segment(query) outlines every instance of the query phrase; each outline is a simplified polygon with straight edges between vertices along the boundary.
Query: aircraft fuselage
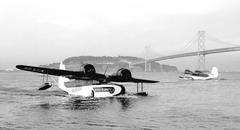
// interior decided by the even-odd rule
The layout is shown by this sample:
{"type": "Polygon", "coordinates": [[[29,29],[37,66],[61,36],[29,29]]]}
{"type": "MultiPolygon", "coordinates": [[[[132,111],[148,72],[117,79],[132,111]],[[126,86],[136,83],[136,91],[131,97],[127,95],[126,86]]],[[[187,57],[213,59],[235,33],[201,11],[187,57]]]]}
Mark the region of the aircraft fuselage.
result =
{"type": "MultiPolygon", "coordinates": [[[[62,84],[60,82],[59,87],[59,88],[71,95],[75,96],[90,97],[107,97],[116,96],[121,94],[125,94],[125,87],[123,85],[115,84],[93,84],[78,86],[75,85],[75,87],[71,82],[73,81],[69,81],[62,84]],[[69,86],[68,82],[69,84],[70,82],[72,86],[69,86]],[[68,85],[67,87],[66,85],[67,83],[68,85]]],[[[73,82],[76,82],[80,83],[82,82],[77,80],[73,82]]],[[[91,81],[90,83],[92,83],[91,81]]]]}

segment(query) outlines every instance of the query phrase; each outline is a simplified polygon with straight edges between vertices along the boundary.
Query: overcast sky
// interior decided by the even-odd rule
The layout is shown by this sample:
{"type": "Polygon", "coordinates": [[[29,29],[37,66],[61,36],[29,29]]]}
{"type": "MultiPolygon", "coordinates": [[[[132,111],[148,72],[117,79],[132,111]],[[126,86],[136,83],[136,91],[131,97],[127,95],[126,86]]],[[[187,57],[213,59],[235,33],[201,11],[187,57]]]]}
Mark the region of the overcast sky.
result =
{"type": "MultiPolygon", "coordinates": [[[[149,46],[159,54],[166,55],[178,50],[185,46],[199,30],[205,30],[208,34],[227,42],[240,45],[240,0],[121,0],[117,1],[113,0],[0,0],[0,69],[8,68],[12,68],[17,64],[40,65],[59,61],[71,56],[90,55],[111,56],[126,55],[143,56],[145,46],[149,46]]],[[[221,64],[221,69],[228,70],[240,70],[240,52],[210,56],[209,67],[213,65],[212,61],[221,64]],[[229,58],[222,59],[227,56],[229,58]]],[[[188,65],[193,61],[195,62],[196,58],[185,59],[166,61],[165,63],[179,66],[183,68],[189,65],[191,68],[197,64],[188,65]]],[[[221,47],[221,45],[213,45],[217,47],[221,47]]]]}

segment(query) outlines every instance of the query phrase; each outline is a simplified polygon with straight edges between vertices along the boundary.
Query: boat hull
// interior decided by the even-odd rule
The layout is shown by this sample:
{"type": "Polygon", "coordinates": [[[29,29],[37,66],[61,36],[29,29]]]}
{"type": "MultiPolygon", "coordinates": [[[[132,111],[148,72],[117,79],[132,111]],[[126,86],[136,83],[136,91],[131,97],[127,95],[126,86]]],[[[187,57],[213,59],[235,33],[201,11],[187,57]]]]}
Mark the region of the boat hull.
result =
{"type": "Polygon", "coordinates": [[[109,97],[116,96],[122,94],[126,93],[125,92],[125,90],[124,86],[116,84],[104,84],[100,85],[92,85],[77,87],[70,87],[66,89],[63,90],[69,93],[68,94],[76,96],[89,97],[109,97]]]}

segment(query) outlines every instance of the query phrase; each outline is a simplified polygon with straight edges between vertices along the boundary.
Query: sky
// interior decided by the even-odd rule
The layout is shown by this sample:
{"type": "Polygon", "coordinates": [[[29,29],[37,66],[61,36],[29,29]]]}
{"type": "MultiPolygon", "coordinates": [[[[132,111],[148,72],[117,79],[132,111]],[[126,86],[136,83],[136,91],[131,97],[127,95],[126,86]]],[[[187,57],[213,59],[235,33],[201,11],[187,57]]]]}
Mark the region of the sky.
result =
{"type": "MultiPolygon", "coordinates": [[[[112,0],[22,0],[0,0],[0,69],[11,68],[18,64],[37,65],[58,62],[68,57],[85,55],[100,56],[117,56],[121,55],[140,56],[144,56],[144,50],[146,46],[150,46],[155,55],[168,55],[183,48],[197,33],[199,30],[203,30],[208,34],[225,42],[240,45],[240,0],[141,0],[122,0],[120,1],[112,0]]],[[[240,71],[240,52],[232,52],[230,53],[212,55],[207,57],[208,67],[214,66],[218,66],[223,70],[229,71],[234,70],[240,71]]],[[[196,67],[197,60],[196,56],[191,58],[182,58],[174,60],[164,61],[163,63],[176,66],[182,69],[187,67],[192,68],[196,67]]],[[[212,46],[217,48],[223,46],[207,42],[206,46],[212,46]]]]}

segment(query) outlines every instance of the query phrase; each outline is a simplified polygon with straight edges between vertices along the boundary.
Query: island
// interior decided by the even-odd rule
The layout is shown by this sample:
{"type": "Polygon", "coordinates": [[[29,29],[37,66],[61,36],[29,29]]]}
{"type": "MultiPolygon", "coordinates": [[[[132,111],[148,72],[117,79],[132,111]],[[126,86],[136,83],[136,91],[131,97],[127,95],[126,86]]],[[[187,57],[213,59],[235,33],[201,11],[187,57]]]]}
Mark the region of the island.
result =
{"type": "MultiPolygon", "coordinates": [[[[64,60],[63,62],[66,66],[66,69],[70,70],[79,71],[81,67],[81,65],[86,64],[93,64],[97,71],[98,72],[106,72],[104,71],[111,72],[115,72],[120,68],[127,68],[131,70],[133,72],[141,72],[145,71],[145,66],[144,64],[132,66],[131,63],[139,62],[144,60],[145,59],[136,57],[128,56],[119,56],[115,57],[109,56],[79,56],[75,57],[70,57],[64,60]]],[[[152,62],[151,67],[151,72],[173,72],[178,71],[177,67],[168,65],[160,64],[157,62],[152,62]]],[[[59,63],[53,63],[46,65],[40,65],[40,67],[57,68],[59,68],[59,64],[61,63],[57,62],[59,63]]]]}

